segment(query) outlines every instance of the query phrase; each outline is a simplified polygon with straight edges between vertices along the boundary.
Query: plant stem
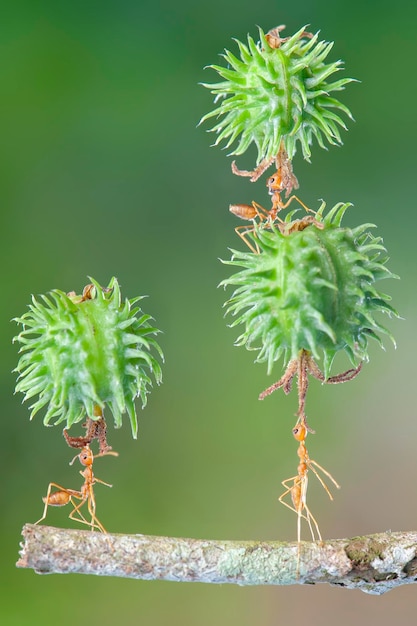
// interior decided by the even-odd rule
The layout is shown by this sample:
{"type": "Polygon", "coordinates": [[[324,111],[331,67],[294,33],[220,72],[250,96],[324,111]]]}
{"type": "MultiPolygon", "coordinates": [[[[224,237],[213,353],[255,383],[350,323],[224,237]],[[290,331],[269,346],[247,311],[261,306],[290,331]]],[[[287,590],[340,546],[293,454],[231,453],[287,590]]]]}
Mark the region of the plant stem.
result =
{"type": "Polygon", "coordinates": [[[71,530],[39,525],[27,524],[23,529],[24,542],[17,567],[32,568],[38,573],[78,573],[152,580],[164,580],[182,582],[230,583],[241,585],[278,585],[326,583],[347,588],[358,588],[367,593],[379,595],[399,585],[417,582],[417,532],[390,532],[349,539],[338,539],[318,543],[306,542],[296,543],[255,541],[207,540],[137,535],[111,534],[80,530],[71,530]]]}

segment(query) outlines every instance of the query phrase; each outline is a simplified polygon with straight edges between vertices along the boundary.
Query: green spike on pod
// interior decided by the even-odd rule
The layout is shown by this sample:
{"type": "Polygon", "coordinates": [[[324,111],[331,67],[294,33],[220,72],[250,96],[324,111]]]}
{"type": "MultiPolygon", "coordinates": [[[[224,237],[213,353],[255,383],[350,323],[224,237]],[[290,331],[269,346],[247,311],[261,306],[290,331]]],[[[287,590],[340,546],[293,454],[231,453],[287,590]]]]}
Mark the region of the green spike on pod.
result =
{"type": "Polygon", "coordinates": [[[40,409],[45,409],[44,424],[65,422],[67,428],[87,417],[97,420],[106,405],[113,415],[116,429],[122,425],[122,415],[127,412],[130,420],[133,436],[137,437],[137,419],[134,399],[139,396],[144,407],[152,384],[150,374],[158,385],[162,381],[161,368],[157,357],[163,361],[163,354],[155,338],[159,331],[148,323],[149,317],[136,306],[141,297],[123,301],[117,279],[112,278],[107,288],[102,288],[93,278],[82,295],[54,290],[37,298],[33,297],[28,311],[14,320],[23,328],[13,340],[21,344],[19,361],[15,371],[19,374],[15,391],[24,393],[24,400],[36,399],[31,406],[31,420],[40,409]]]}
{"type": "Polygon", "coordinates": [[[344,351],[355,367],[363,360],[368,360],[368,338],[379,340],[382,333],[393,339],[391,333],[374,317],[380,313],[399,316],[390,304],[388,296],[377,291],[374,283],[382,278],[398,278],[386,268],[386,252],[379,238],[373,238],[368,229],[340,227],[342,217],[349,205],[340,203],[324,215],[324,202],[315,216],[316,222],[300,230],[284,234],[272,225],[264,223],[254,227],[254,232],[247,234],[259,249],[259,253],[233,251],[232,259],[223,263],[242,268],[220,284],[234,287],[235,291],[226,304],[226,311],[235,317],[231,327],[242,325],[243,331],[235,343],[258,351],[257,361],[266,363],[270,372],[274,362],[283,357],[285,366],[291,360],[297,358],[301,350],[308,350],[319,363],[322,359],[325,379],[329,377],[333,359],[338,352],[344,351]]]}

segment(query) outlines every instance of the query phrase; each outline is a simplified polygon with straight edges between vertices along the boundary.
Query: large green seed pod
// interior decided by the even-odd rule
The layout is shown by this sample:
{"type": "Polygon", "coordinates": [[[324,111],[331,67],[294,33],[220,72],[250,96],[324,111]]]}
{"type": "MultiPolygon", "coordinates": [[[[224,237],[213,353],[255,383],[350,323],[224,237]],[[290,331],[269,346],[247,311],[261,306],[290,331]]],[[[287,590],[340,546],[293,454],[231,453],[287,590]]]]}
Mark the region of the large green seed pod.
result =
{"type": "Polygon", "coordinates": [[[260,250],[260,254],[234,251],[232,260],[225,263],[245,268],[221,283],[237,287],[227,304],[227,312],[237,316],[231,326],[243,324],[244,330],[235,343],[259,351],[256,361],[266,361],[270,372],[274,362],[283,357],[286,365],[290,360],[298,358],[301,350],[310,351],[317,362],[323,359],[324,377],[328,378],[334,357],[340,351],[346,352],[353,365],[368,359],[368,338],[374,338],[381,343],[380,334],[392,335],[374,317],[380,312],[398,315],[389,303],[390,297],[375,290],[375,282],[383,278],[396,277],[385,267],[386,255],[381,238],[375,238],[369,233],[370,223],[352,229],[339,226],[349,204],[339,203],[323,218],[324,202],[315,217],[322,229],[312,225],[286,235],[274,227],[267,228],[263,225],[256,227],[253,236],[260,250]]]}
{"type": "Polygon", "coordinates": [[[309,39],[304,27],[276,47],[271,47],[267,36],[259,29],[260,41],[257,45],[249,35],[247,46],[238,40],[240,59],[227,50],[223,56],[229,67],[210,65],[225,80],[214,84],[204,84],[215,96],[215,102],[221,100],[220,106],[203,117],[201,122],[214,117],[221,118],[211,130],[218,134],[215,145],[225,140],[227,149],[239,138],[238,143],[231,155],[242,155],[253,142],[258,150],[257,163],[276,156],[283,140],[288,157],[292,159],[296,151],[296,142],[300,142],[304,158],[309,160],[311,153],[310,146],[315,137],[320,147],[325,147],[325,143],[342,144],[339,127],[346,128],[341,116],[341,112],[351,117],[349,109],[329,94],[343,89],[352,79],[347,77],[330,83],[329,78],[342,68],[342,62],[338,61],[328,64],[324,62],[334,44],[318,40],[318,32],[309,39]]]}
{"type": "Polygon", "coordinates": [[[55,423],[66,422],[67,427],[88,417],[98,420],[104,407],[108,406],[114,417],[116,429],[122,425],[122,413],[127,412],[130,419],[133,436],[137,436],[137,419],[134,400],[138,395],[145,406],[151,380],[148,374],[152,373],[157,383],[161,383],[161,369],[159,363],[150,352],[153,348],[162,358],[162,353],[154,337],[159,331],[148,324],[149,316],[144,314],[136,304],[142,297],[122,301],[117,278],[113,278],[105,290],[93,279],[85,297],[54,290],[37,300],[33,296],[29,311],[14,321],[23,326],[23,330],[13,339],[23,345],[20,349],[21,356],[16,369],[19,375],[16,391],[25,393],[24,400],[39,396],[31,408],[31,419],[42,407],[47,407],[44,422],[47,426],[52,419],[55,423]]]}

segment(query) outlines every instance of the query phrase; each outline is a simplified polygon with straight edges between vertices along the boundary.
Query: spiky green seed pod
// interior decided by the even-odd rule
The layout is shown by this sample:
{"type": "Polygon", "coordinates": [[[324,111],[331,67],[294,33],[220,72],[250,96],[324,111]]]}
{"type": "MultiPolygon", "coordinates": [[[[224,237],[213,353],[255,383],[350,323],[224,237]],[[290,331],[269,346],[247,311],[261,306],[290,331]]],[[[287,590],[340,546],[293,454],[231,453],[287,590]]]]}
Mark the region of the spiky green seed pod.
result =
{"type": "Polygon", "coordinates": [[[381,344],[380,333],[386,334],[392,339],[390,332],[375,319],[375,314],[381,312],[398,315],[388,302],[390,297],[375,290],[375,282],[381,279],[397,277],[384,266],[387,259],[381,238],[372,236],[368,231],[372,224],[364,224],[352,229],[341,227],[341,220],[349,204],[339,203],[324,216],[324,202],[315,216],[323,229],[310,225],[303,230],[285,235],[275,228],[256,227],[253,237],[259,247],[260,253],[236,252],[227,264],[245,268],[221,283],[237,287],[227,304],[227,312],[237,316],[231,326],[243,324],[244,330],[235,343],[259,351],[256,361],[267,363],[269,373],[274,362],[283,357],[286,364],[299,356],[301,350],[308,350],[318,362],[322,359],[325,378],[329,377],[332,362],[337,352],[344,351],[354,366],[368,359],[368,338],[374,338],[381,344]]]}
{"type": "Polygon", "coordinates": [[[216,65],[210,65],[225,80],[214,84],[204,84],[215,96],[215,102],[221,100],[220,106],[203,117],[200,123],[214,117],[221,118],[211,130],[218,134],[215,145],[225,140],[227,149],[239,138],[237,145],[230,154],[242,155],[253,142],[258,150],[257,163],[277,156],[282,140],[290,160],[294,155],[299,141],[305,159],[309,160],[311,153],[310,147],[315,137],[320,146],[324,148],[326,143],[342,144],[339,126],[347,129],[339,113],[352,117],[349,109],[338,100],[331,96],[331,92],[339,91],[354,79],[344,78],[334,81],[329,81],[333,74],[343,68],[341,60],[326,65],[325,60],[334,42],[318,41],[318,33],[308,39],[304,27],[283,42],[278,48],[271,47],[263,31],[259,29],[260,41],[257,45],[249,35],[247,46],[236,39],[240,54],[240,60],[228,50],[222,55],[228,64],[227,68],[216,65]]]}
{"type": "Polygon", "coordinates": [[[97,420],[106,405],[113,414],[116,428],[121,426],[123,413],[128,412],[133,435],[137,436],[137,419],[134,399],[139,395],[144,407],[151,382],[150,373],[157,383],[161,383],[161,367],[151,352],[151,348],[163,359],[162,352],[154,337],[159,331],[148,323],[150,316],[143,313],[139,307],[135,306],[141,297],[122,302],[119,284],[113,277],[105,290],[91,278],[92,285],[87,288],[87,297],[54,290],[38,299],[32,297],[32,303],[25,314],[14,320],[24,328],[13,340],[22,344],[20,351],[21,355],[16,370],[19,374],[16,392],[24,392],[24,401],[39,396],[31,408],[31,419],[42,407],[47,407],[43,424],[66,422],[67,427],[88,417],[97,420]]]}

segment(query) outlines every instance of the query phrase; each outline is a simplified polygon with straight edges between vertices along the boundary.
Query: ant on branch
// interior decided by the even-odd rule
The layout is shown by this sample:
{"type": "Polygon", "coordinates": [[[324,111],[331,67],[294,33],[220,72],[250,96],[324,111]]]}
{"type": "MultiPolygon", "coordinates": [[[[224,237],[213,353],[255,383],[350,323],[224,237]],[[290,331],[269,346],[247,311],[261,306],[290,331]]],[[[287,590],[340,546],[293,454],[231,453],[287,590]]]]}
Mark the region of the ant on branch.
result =
{"type": "Polygon", "coordinates": [[[313,543],[317,541],[322,542],[322,538],[317,521],[311,512],[307,504],[308,472],[310,469],[315,475],[331,500],[333,501],[333,497],[325,481],[320,474],[320,472],[332,482],[335,487],[339,489],[340,485],[336,481],[331,474],[315,461],[311,459],[306,448],[305,441],[308,431],[304,424],[298,422],[292,431],[294,437],[299,443],[297,454],[299,458],[299,462],[296,475],[281,482],[286,491],[279,498],[279,502],[297,514],[297,542],[298,546],[297,567],[297,575],[299,575],[301,539],[301,519],[306,520],[312,537],[313,543]],[[291,504],[284,500],[289,494],[291,498],[291,504]]]}
{"type": "Polygon", "coordinates": [[[279,501],[297,514],[298,518],[297,527],[297,540],[299,544],[301,540],[301,519],[306,520],[308,524],[313,541],[322,541],[322,537],[316,520],[312,514],[307,504],[308,471],[311,470],[315,475],[331,500],[334,499],[328,487],[319,472],[323,474],[339,489],[339,485],[330,473],[315,461],[311,459],[306,448],[305,442],[308,432],[306,427],[301,423],[297,423],[292,432],[294,437],[299,443],[297,454],[299,458],[299,464],[297,470],[297,475],[283,481],[282,484],[286,490],[279,498],[279,501]],[[289,493],[291,497],[292,504],[285,502],[285,499],[289,493]]]}
{"type": "MultiPolygon", "coordinates": [[[[268,210],[253,200],[251,205],[243,204],[230,205],[229,210],[238,217],[245,220],[253,220],[259,217],[259,223],[267,224],[269,228],[273,223],[277,223],[279,229],[282,234],[288,235],[296,231],[300,231],[313,224],[318,228],[323,229],[323,224],[311,216],[289,223],[285,222],[278,217],[278,213],[289,206],[294,199],[308,212],[315,214],[313,210],[306,206],[295,194],[288,196],[295,189],[299,187],[298,181],[293,172],[292,166],[282,142],[280,150],[275,160],[277,169],[275,173],[267,179],[266,185],[272,201],[272,207],[268,210]],[[288,199],[284,202],[280,196],[285,190],[288,199]]],[[[246,238],[247,234],[255,232],[255,227],[239,226],[234,229],[236,233],[254,253],[259,253],[258,246],[254,247],[246,238]]],[[[232,166],[233,173],[243,176],[254,174],[243,170],[239,170],[233,161],[232,166]]],[[[250,179],[257,180],[258,176],[250,179]]]]}
{"type": "Polygon", "coordinates": [[[70,463],[71,466],[77,457],[85,469],[79,472],[84,479],[84,483],[79,491],[63,487],[56,483],[52,482],[49,484],[46,496],[42,498],[45,505],[42,517],[35,523],[38,524],[46,518],[47,512],[49,506],[64,506],[70,502],[73,508],[69,515],[70,520],[71,519],[90,526],[91,530],[97,529],[103,533],[107,532],[96,516],[96,503],[93,489],[93,485],[97,483],[110,487],[113,486],[94,476],[92,467],[95,458],[108,455],[118,456],[118,452],[108,451],[94,455],[88,444],[82,448],[81,452],[74,457],[70,463]],[[81,507],[87,502],[88,512],[91,517],[91,521],[87,520],[81,511],[81,507]],[[51,492],[54,487],[58,491],[51,492]]]}

